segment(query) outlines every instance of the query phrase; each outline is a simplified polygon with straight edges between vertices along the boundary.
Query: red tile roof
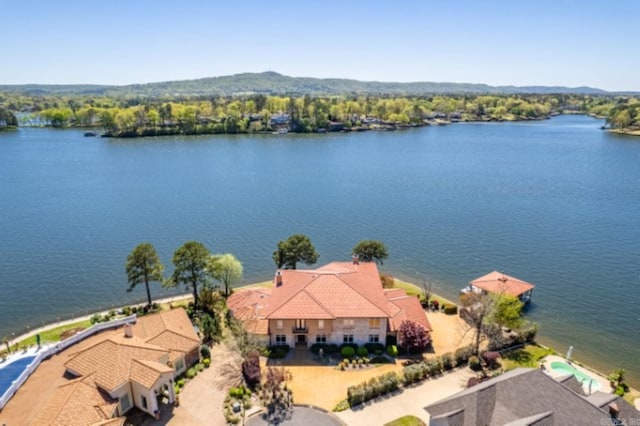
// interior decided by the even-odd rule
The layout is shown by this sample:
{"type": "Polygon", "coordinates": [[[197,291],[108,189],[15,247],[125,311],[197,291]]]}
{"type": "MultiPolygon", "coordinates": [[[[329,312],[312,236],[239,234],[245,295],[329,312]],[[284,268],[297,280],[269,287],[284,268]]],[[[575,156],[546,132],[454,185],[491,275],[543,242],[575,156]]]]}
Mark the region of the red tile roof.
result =
{"type": "Polygon", "coordinates": [[[376,264],[371,262],[355,264],[351,262],[334,262],[314,270],[280,270],[282,285],[274,285],[264,316],[269,319],[287,319],[300,318],[303,313],[305,318],[315,318],[319,319],[388,317],[387,306],[387,301],[382,288],[376,264]]]}
{"type": "Polygon", "coordinates": [[[432,331],[431,326],[421,305],[417,297],[407,295],[405,291],[400,289],[384,290],[389,302],[389,304],[395,307],[394,313],[389,319],[389,327],[391,331],[396,331],[400,328],[400,324],[406,320],[414,322],[420,325],[427,331],[432,331]]]}
{"type": "Polygon", "coordinates": [[[264,318],[263,311],[268,299],[271,294],[271,289],[258,288],[256,289],[236,290],[227,300],[227,306],[233,313],[235,318],[243,322],[246,329],[249,333],[256,334],[268,334],[268,320],[264,318]]]}
{"type": "Polygon", "coordinates": [[[471,281],[470,284],[485,291],[495,293],[506,294],[515,297],[519,296],[535,287],[534,285],[510,276],[497,271],[494,271],[486,275],[471,281]]]}
{"type": "Polygon", "coordinates": [[[324,319],[347,318],[388,318],[390,331],[396,331],[403,320],[410,320],[419,324],[431,332],[431,327],[417,297],[408,296],[404,290],[399,289],[383,290],[376,263],[333,262],[314,270],[280,270],[281,285],[277,285],[276,278],[272,289],[257,289],[237,290],[228,300],[228,305],[235,317],[244,322],[248,331],[255,334],[268,334],[268,319],[324,319]]]}

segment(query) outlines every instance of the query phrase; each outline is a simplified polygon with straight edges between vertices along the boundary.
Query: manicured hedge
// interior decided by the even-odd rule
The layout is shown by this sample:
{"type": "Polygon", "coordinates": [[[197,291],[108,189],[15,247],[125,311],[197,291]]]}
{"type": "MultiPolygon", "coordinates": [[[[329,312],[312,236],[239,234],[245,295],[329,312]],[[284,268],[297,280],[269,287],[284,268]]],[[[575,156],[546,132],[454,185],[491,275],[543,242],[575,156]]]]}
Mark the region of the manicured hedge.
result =
{"type": "Polygon", "coordinates": [[[383,353],[384,353],[385,347],[382,343],[367,343],[363,346],[367,349],[370,354],[374,354],[379,355],[383,353]]]}
{"type": "Polygon", "coordinates": [[[444,313],[448,315],[453,315],[457,314],[457,306],[455,305],[448,304],[444,306],[444,313]]]}
{"type": "Polygon", "coordinates": [[[351,358],[355,355],[355,351],[353,347],[349,346],[343,346],[341,350],[341,355],[345,358],[351,358]]]}
{"type": "Polygon", "coordinates": [[[389,345],[387,348],[387,354],[393,357],[397,357],[398,355],[398,349],[396,345],[389,345]]]}
{"type": "Polygon", "coordinates": [[[371,379],[356,386],[349,387],[347,391],[347,400],[350,406],[354,406],[398,389],[399,383],[399,377],[393,371],[371,379]]]}
{"type": "Polygon", "coordinates": [[[275,345],[277,346],[272,346],[269,348],[269,352],[268,357],[272,359],[280,359],[285,357],[289,351],[290,348],[289,345],[275,345]]]}
{"type": "Polygon", "coordinates": [[[369,352],[366,347],[359,347],[357,350],[357,355],[361,357],[365,357],[368,356],[369,352]]]}
{"type": "Polygon", "coordinates": [[[318,354],[320,349],[323,349],[323,353],[326,354],[331,354],[336,353],[340,350],[338,346],[334,344],[320,343],[316,343],[311,345],[311,350],[314,354],[318,354]]]}

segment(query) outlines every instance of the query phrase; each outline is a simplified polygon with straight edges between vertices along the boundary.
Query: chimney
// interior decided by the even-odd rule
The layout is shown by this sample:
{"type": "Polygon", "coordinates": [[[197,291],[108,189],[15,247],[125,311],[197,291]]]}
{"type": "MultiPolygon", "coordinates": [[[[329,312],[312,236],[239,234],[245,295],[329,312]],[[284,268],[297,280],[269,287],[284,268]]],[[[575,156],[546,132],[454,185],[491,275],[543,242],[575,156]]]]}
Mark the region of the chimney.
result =
{"type": "Polygon", "coordinates": [[[283,282],[282,279],[282,275],[280,271],[278,271],[277,270],[275,279],[276,287],[280,287],[281,286],[283,282]]]}
{"type": "Polygon", "coordinates": [[[354,265],[358,265],[359,263],[359,259],[357,254],[353,254],[352,257],[352,262],[354,265]]]}
{"type": "Polygon", "coordinates": [[[618,407],[617,403],[613,402],[608,405],[610,417],[614,419],[618,419],[618,418],[620,411],[619,407],[618,407]]]}
{"type": "Polygon", "coordinates": [[[124,327],[124,336],[128,338],[129,338],[133,337],[132,326],[129,324],[125,324],[124,327]]]}

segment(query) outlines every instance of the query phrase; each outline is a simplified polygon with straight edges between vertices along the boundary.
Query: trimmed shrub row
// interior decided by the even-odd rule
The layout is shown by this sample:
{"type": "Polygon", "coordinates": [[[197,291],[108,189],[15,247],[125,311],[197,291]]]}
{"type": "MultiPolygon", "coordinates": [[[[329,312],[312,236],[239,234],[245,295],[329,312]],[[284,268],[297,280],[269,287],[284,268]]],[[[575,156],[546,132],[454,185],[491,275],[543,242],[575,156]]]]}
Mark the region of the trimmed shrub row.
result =
{"type": "Polygon", "coordinates": [[[277,346],[273,346],[269,347],[268,353],[268,357],[272,359],[280,359],[285,357],[289,351],[291,346],[287,345],[275,345],[277,346]]]}
{"type": "Polygon", "coordinates": [[[339,349],[338,345],[334,344],[320,343],[316,343],[311,345],[311,350],[314,354],[318,354],[321,348],[323,351],[323,353],[327,355],[336,353],[340,350],[339,349]]]}
{"type": "Polygon", "coordinates": [[[364,346],[368,351],[369,354],[381,355],[383,354],[385,350],[385,346],[381,343],[366,343],[364,346]]]}
{"type": "Polygon", "coordinates": [[[349,387],[347,391],[347,400],[350,406],[354,406],[398,389],[400,381],[398,376],[395,372],[391,372],[375,377],[358,385],[349,387]]]}
{"type": "Polygon", "coordinates": [[[448,315],[456,315],[458,310],[456,305],[449,304],[445,304],[443,309],[444,313],[448,315]]]}

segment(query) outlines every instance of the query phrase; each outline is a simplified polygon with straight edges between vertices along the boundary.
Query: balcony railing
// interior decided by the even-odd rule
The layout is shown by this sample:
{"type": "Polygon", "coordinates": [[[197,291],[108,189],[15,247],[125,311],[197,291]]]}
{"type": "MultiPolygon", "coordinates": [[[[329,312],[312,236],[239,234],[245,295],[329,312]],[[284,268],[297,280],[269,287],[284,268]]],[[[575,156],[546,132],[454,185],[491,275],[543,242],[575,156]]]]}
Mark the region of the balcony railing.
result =
{"type": "Polygon", "coordinates": [[[292,332],[295,333],[299,333],[297,334],[304,333],[308,333],[308,328],[307,326],[301,327],[293,326],[292,328],[292,332]]]}

